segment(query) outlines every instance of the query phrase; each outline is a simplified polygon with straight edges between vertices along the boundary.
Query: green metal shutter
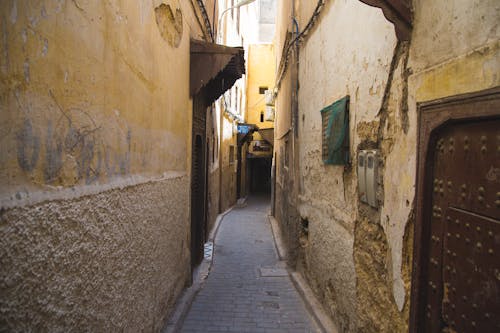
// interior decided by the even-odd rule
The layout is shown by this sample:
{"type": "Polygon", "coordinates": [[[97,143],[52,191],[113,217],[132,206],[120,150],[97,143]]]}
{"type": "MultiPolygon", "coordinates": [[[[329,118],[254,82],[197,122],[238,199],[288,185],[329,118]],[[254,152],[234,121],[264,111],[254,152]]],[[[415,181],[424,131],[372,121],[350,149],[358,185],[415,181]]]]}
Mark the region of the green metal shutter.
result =
{"type": "Polygon", "coordinates": [[[348,164],[350,159],[349,152],[349,96],[346,96],[321,110],[322,120],[322,156],[324,164],[337,165],[344,165],[348,164]]]}

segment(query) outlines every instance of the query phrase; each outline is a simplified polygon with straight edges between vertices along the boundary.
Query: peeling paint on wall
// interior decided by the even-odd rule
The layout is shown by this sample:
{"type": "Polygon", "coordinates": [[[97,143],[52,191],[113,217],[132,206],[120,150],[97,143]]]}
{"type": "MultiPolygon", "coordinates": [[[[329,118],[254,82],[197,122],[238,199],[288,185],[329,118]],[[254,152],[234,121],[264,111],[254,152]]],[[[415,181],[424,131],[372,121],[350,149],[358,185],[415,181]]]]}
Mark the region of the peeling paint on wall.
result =
{"type": "MultiPolygon", "coordinates": [[[[281,179],[289,173],[300,172],[299,208],[302,219],[308,220],[308,236],[288,246],[301,249],[299,268],[308,279],[342,331],[359,332],[400,332],[408,330],[412,260],[418,117],[416,103],[494,87],[500,84],[498,1],[414,1],[414,28],[411,41],[395,43],[392,27],[373,10],[356,2],[329,2],[325,7],[325,15],[316,22],[315,30],[301,46],[299,103],[300,115],[300,170],[281,170],[278,163],[276,216],[285,229],[290,227],[288,209],[292,206],[283,195],[294,188],[281,179]],[[380,154],[377,190],[378,209],[374,209],[358,201],[357,174],[348,168],[328,168],[320,163],[320,119],[318,110],[345,94],[351,94],[351,148],[354,166],[359,149],[378,149],[380,154]],[[349,295],[350,283],[355,283],[356,296],[349,295]],[[342,239],[338,239],[339,230],[346,231],[342,239]],[[341,295],[332,292],[327,296],[325,290],[334,290],[341,295]],[[351,267],[355,265],[355,273],[348,274],[351,267]],[[346,37],[345,28],[352,32],[346,37]],[[331,262],[336,270],[328,269],[331,262]]],[[[290,127],[290,76],[285,78],[277,97],[277,133],[284,133],[290,127]]],[[[282,3],[282,23],[278,30],[278,54],[286,35],[288,10],[282,3]]],[[[302,26],[309,19],[313,4],[300,2],[296,14],[302,26]]],[[[276,143],[278,161],[284,159],[279,139],[276,143]]]]}
{"type": "Polygon", "coordinates": [[[407,332],[408,328],[405,315],[400,313],[393,301],[391,275],[389,271],[391,257],[386,235],[380,224],[374,223],[365,217],[361,217],[356,224],[355,235],[354,254],[356,266],[356,275],[357,285],[356,290],[358,298],[358,309],[361,324],[358,332],[368,333],[389,332],[407,332]]]}
{"type": "Polygon", "coordinates": [[[156,22],[161,35],[164,40],[168,42],[169,46],[178,47],[182,38],[183,30],[183,23],[182,12],[178,5],[174,7],[175,9],[175,14],[172,8],[173,5],[171,1],[171,4],[165,4],[163,3],[159,6],[155,8],[156,22]]]}

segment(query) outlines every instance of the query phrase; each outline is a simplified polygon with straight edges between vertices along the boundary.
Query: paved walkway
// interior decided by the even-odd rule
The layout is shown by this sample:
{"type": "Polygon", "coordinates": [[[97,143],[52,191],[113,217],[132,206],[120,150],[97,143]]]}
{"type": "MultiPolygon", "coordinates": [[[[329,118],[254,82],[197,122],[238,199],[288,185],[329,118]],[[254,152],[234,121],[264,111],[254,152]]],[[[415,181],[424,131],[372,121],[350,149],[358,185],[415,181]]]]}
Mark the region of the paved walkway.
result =
{"type": "Polygon", "coordinates": [[[215,242],[213,266],[205,284],[196,297],[186,318],[181,332],[302,332],[318,332],[301,299],[284,268],[284,263],[279,262],[267,216],[269,209],[269,199],[260,197],[250,198],[247,207],[233,209],[222,221],[215,242]]]}

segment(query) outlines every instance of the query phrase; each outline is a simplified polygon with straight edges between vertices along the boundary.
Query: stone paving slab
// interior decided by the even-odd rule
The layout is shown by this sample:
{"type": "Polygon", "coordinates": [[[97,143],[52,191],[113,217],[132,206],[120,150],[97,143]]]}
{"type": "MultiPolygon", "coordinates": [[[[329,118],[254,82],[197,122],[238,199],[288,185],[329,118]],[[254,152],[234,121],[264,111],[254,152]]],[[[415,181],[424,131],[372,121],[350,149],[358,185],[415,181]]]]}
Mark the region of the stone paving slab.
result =
{"type": "Polygon", "coordinates": [[[184,321],[181,332],[265,332],[320,332],[308,313],[288,274],[283,274],[283,263],[279,262],[267,216],[269,202],[266,197],[248,198],[247,206],[243,208],[236,208],[224,217],[215,240],[212,268],[210,274],[195,299],[184,321]]]}

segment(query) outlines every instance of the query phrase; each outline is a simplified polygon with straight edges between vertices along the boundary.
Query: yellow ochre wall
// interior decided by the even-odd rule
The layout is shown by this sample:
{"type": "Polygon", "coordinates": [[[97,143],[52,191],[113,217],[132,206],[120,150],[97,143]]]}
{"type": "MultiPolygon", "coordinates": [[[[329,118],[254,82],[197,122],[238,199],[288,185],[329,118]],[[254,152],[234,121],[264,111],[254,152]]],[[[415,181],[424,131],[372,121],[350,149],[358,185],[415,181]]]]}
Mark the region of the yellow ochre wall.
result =
{"type": "Polygon", "coordinates": [[[248,54],[247,94],[247,105],[246,122],[250,124],[255,124],[261,129],[270,128],[274,128],[274,122],[268,121],[260,122],[260,116],[261,112],[265,112],[266,105],[264,95],[259,93],[259,87],[267,87],[271,90],[274,86],[275,80],[275,73],[276,61],[274,53],[274,44],[255,44],[253,45],[249,45],[248,54]]]}
{"type": "Polygon", "coordinates": [[[3,34],[1,75],[2,93],[2,149],[0,181],[3,189],[9,190],[21,185],[36,189],[48,186],[69,186],[108,182],[117,176],[132,174],[157,175],[169,170],[186,171],[188,130],[188,108],[189,32],[184,32],[182,43],[174,48],[160,36],[152,4],[113,2],[51,2],[5,1],[1,3],[3,16],[2,27],[3,34]],[[186,73],[177,76],[175,81],[171,79],[174,73],[186,73]]]}
{"type": "Polygon", "coordinates": [[[180,0],[148,1],[50,1],[6,0],[0,2],[0,201],[0,309],[0,331],[159,331],[177,297],[190,279],[189,199],[191,138],[191,103],[189,93],[189,38],[202,38],[204,34],[189,1],[180,0]]]}

